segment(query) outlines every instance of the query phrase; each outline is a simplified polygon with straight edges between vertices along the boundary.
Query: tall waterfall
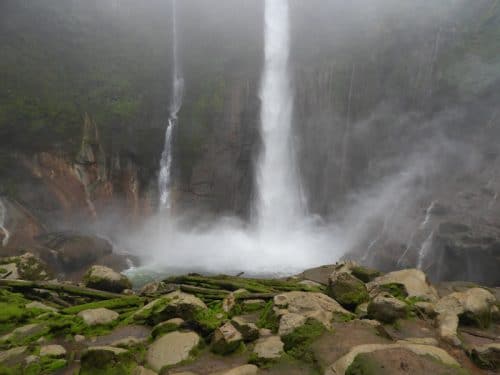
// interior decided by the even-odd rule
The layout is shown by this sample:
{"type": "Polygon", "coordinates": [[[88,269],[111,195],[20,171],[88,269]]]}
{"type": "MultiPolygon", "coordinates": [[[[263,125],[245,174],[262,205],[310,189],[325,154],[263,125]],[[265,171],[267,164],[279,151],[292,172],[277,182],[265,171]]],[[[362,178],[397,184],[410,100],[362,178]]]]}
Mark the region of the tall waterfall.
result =
{"type": "Polygon", "coordinates": [[[172,87],[171,100],[169,110],[169,116],[165,136],[164,148],[161,156],[159,176],[158,180],[160,200],[160,210],[165,209],[169,210],[171,206],[170,194],[171,190],[171,177],[172,155],[173,138],[178,120],[177,116],[182,106],[184,83],[178,51],[178,40],[177,9],[177,0],[172,0],[172,14],[173,20],[172,24],[173,52],[172,87]]]}
{"type": "Polygon", "coordinates": [[[263,144],[264,149],[261,155],[257,181],[259,196],[259,202],[257,208],[257,217],[259,226],[267,228],[279,226],[283,228],[295,222],[301,212],[301,203],[299,191],[294,169],[295,165],[294,157],[291,148],[292,143],[291,134],[293,99],[291,91],[288,62],[290,51],[290,25],[288,0],[265,0],[265,63],[260,92],[261,104],[261,120],[263,144]]]}
{"type": "Polygon", "coordinates": [[[6,246],[7,245],[10,238],[10,234],[6,227],[7,211],[6,207],[1,198],[0,199],[0,229],[3,233],[4,237],[2,241],[2,246],[6,246]]]}

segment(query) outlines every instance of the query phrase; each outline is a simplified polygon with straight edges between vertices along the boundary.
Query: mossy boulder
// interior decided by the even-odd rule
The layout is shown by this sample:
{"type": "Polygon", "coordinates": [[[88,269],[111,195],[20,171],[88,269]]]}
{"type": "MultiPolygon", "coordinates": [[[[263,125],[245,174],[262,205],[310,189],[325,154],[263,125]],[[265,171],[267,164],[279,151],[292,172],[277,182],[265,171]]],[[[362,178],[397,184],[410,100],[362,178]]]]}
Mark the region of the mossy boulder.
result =
{"type": "Polygon", "coordinates": [[[81,366],[80,375],[94,375],[98,374],[113,375],[125,375],[132,374],[133,370],[136,366],[133,360],[131,353],[126,349],[109,346],[99,346],[97,347],[91,347],[84,351],[81,358],[81,366]]]}
{"type": "Polygon", "coordinates": [[[165,367],[175,365],[190,358],[191,354],[198,346],[200,342],[199,336],[193,332],[171,332],[161,337],[152,343],[147,351],[146,360],[149,367],[158,372],[159,372],[165,367]]]}
{"type": "Polygon", "coordinates": [[[52,274],[45,263],[31,252],[26,252],[24,255],[5,258],[0,259],[0,273],[2,278],[11,279],[19,279],[33,281],[45,281],[52,278],[52,274]]]}
{"type": "Polygon", "coordinates": [[[404,302],[386,293],[382,293],[374,298],[369,304],[367,309],[369,317],[384,323],[393,323],[398,319],[407,318],[409,311],[408,305],[404,302]]]}
{"type": "Polygon", "coordinates": [[[381,276],[381,272],[374,269],[369,268],[357,265],[353,266],[351,270],[351,274],[360,280],[366,283],[370,282],[371,281],[380,276],[381,276]]]}
{"type": "Polygon", "coordinates": [[[90,268],[85,275],[83,280],[86,287],[106,291],[112,292],[119,293],[127,289],[131,289],[132,285],[129,279],[125,276],[107,267],[95,265],[90,268]]]}
{"type": "Polygon", "coordinates": [[[249,321],[243,317],[239,316],[240,317],[235,317],[230,321],[234,326],[242,335],[245,342],[250,342],[255,340],[259,338],[259,328],[253,323],[249,321]]]}
{"type": "Polygon", "coordinates": [[[117,312],[104,308],[98,308],[96,309],[91,309],[82,311],[77,315],[89,326],[93,326],[110,324],[119,318],[119,314],[117,312]]]}
{"type": "Polygon", "coordinates": [[[470,355],[475,364],[479,367],[484,369],[496,371],[500,370],[500,343],[492,343],[474,347],[471,351],[470,355]]]}
{"type": "Polygon", "coordinates": [[[335,273],[330,277],[327,291],[328,295],[334,299],[347,309],[354,310],[359,305],[369,300],[369,295],[366,287],[364,283],[353,275],[346,272],[341,273],[335,273]]]}
{"type": "Polygon", "coordinates": [[[320,337],[325,331],[324,325],[313,319],[308,319],[305,323],[287,335],[282,336],[282,340],[284,344],[284,348],[285,352],[295,358],[311,363],[315,361],[314,356],[310,348],[313,341],[320,337]]]}
{"type": "Polygon", "coordinates": [[[151,333],[152,338],[156,338],[167,333],[169,333],[177,330],[182,327],[185,323],[183,319],[179,318],[173,318],[161,323],[157,324],[153,329],[151,333]]]}
{"type": "Polygon", "coordinates": [[[284,352],[284,344],[279,336],[269,336],[257,340],[254,348],[252,356],[250,361],[255,364],[262,365],[270,362],[274,362],[278,360],[283,356],[284,352]]]}
{"type": "Polygon", "coordinates": [[[243,337],[241,333],[228,321],[227,323],[216,329],[213,334],[211,350],[215,353],[223,355],[229,354],[235,351],[240,346],[243,341],[243,337]]]}

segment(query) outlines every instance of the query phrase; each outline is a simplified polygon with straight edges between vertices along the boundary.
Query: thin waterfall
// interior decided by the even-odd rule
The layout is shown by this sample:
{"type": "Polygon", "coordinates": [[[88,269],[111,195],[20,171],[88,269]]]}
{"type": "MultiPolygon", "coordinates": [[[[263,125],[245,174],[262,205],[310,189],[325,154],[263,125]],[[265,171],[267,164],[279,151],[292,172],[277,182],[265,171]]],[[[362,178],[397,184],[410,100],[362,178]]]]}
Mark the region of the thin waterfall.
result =
{"type": "Polygon", "coordinates": [[[160,164],[160,168],[158,180],[160,200],[160,210],[169,210],[171,207],[171,196],[172,175],[171,177],[173,139],[178,121],[178,114],[182,106],[184,86],[184,81],[178,51],[178,36],[177,13],[177,0],[172,0],[172,39],[173,64],[172,75],[172,88],[171,99],[169,109],[169,116],[166,129],[164,147],[161,157],[160,164]]]}
{"type": "Polygon", "coordinates": [[[3,247],[7,246],[8,243],[10,238],[10,233],[7,229],[6,227],[7,213],[7,209],[2,199],[0,197],[0,230],[4,233],[4,237],[2,241],[2,245],[3,247]]]}
{"type": "Polygon", "coordinates": [[[289,5],[287,0],[265,0],[265,61],[260,92],[261,106],[261,120],[263,148],[259,166],[257,183],[259,198],[257,209],[257,217],[259,228],[277,227],[283,228],[301,218],[301,200],[295,170],[296,163],[291,149],[292,141],[292,120],[293,100],[289,74],[290,34],[289,5]]]}

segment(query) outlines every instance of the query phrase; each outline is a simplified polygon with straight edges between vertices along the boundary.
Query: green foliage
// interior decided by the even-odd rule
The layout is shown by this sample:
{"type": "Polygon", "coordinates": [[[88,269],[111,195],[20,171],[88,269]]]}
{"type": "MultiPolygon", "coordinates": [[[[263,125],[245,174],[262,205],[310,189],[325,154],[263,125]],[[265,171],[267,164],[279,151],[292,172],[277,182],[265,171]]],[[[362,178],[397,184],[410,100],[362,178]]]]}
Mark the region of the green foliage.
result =
{"type": "Polygon", "coordinates": [[[408,296],[408,292],[407,294],[404,284],[394,283],[387,283],[389,284],[384,284],[380,286],[380,289],[390,294],[394,297],[400,300],[405,301],[408,296]]]}
{"type": "Polygon", "coordinates": [[[215,306],[211,308],[205,309],[199,309],[195,312],[193,320],[195,326],[203,335],[207,335],[213,332],[217,328],[221,326],[227,319],[227,314],[223,310],[220,303],[215,306]]]}
{"type": "Polygon", "coordinates": [[[264,308],[256,324],[260,328],[265,328],[269,329],[274,333],[278,331],[279,325],[279,319],[276,315],[273,310],[273,302],[269,301],[264,308]]]}
{"type": "Polygon", "coordinates": [[[306,362],[313,363],[316,361],[313,353],[311,347],[312,342],[321,336],[325,331],[323,324],[313,319],[308,319],[305,324],[299,327],[289,334],[282,337],[282,339],[286,353],[295,358],[306,362]]]}

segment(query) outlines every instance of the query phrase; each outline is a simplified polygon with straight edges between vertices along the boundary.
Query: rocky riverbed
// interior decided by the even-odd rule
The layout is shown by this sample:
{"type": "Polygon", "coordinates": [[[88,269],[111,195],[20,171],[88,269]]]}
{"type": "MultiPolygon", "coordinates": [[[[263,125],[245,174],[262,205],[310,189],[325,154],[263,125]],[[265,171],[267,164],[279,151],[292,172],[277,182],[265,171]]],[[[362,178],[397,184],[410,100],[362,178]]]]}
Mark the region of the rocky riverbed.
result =
{"type": "Polygon", "coordinates": [[[175,374],[179,375],[322,374],[492,374],[500,369],[500,289],[459,282],[431,285],[422,271],[407,269],[384,274],[349,261],[308,270],[299,275],[285,279],[252,279],[225,275],[211,276],[192,274],[171,277],[134,289],[126,277],[104,266],[91,266],[79,283],[52,279],[46,264],[33,254],[0,259],[0,374],[73,374],[138,375],[175,374]]]}

